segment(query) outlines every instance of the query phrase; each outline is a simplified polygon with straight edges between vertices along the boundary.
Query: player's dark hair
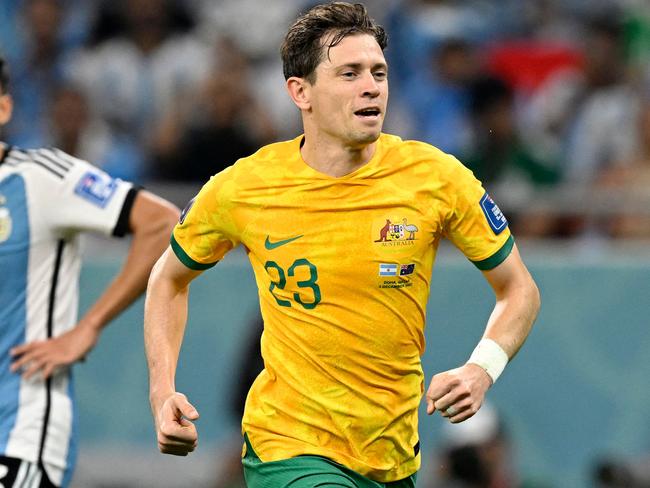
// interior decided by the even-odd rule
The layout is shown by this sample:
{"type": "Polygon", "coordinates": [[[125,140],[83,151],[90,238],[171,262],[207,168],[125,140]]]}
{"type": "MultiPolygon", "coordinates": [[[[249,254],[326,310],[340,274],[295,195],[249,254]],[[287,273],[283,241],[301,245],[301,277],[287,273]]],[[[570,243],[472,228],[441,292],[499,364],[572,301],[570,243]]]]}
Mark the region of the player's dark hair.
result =
{"type": "Polygon", "coordinates": [[[346,36],[361,34],[368,34],[374,37],[383,51],[387,45],[387,35],[383,27],[379,25],[370,17],[364,5],[344,2],[333,2],[325,4],[317,5],[298,18],[289,29],[281,48],[281,54],[285,79],[295,76],[305,78],[311,83],[315,82],[315,69],[330,49],[339,44],[346,36]]]}
{"type": "Polygon", "coordinates": [[[9,76],[8,71],[7,64],[2,56],[0,56],[0,95],[4,95],[8,93],[9,85],[9,76]]]}

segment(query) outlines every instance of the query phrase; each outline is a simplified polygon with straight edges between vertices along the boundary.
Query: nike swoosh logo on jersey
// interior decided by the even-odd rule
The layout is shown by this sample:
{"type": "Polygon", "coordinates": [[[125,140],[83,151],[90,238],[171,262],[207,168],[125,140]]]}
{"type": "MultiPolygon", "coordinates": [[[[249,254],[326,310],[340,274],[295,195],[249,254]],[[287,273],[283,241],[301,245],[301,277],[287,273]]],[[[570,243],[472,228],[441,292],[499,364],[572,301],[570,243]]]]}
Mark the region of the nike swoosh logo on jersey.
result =
{"type": "Polygon", "coordinates": [[[284,245],[294,241],[304,236],[300,235],[298,236],[282,240],[275,242],[271,242],[269,238],[269,236],[267,236],[264,244],[266,249],[269,250],[273,250],[284,245]]]}

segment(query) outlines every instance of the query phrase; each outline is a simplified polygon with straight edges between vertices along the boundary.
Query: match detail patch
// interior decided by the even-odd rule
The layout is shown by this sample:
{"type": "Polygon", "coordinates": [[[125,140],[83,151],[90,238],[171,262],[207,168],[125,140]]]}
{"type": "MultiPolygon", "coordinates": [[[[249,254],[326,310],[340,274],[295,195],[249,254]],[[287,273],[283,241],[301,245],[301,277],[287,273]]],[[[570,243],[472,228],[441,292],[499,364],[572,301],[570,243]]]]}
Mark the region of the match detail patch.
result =
{"type": "Polygon", "coordinates": [[[103,208],[107,205],[113,196],[117,187],[116,180],[103,173],[88,171],[82,176],[74,190],[76,194],[98,207],[103,208]]]}
{"type": "Polygon", "coordinates": [[[484,213],[491,228],[496,235],[500,234],[508,225],[507,219],[494,201],[490,197],[486,191],[480,201],[480,205],[484,213]]]}

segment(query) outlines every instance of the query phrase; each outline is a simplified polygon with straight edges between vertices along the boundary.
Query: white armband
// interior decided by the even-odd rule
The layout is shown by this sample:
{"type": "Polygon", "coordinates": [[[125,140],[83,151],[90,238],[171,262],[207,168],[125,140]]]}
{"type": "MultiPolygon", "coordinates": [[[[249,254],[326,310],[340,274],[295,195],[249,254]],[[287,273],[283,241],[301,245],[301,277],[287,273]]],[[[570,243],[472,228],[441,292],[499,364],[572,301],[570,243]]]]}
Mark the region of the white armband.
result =
{"type": "Polygon", "coordinates": [[[491,378],[494,384],[503,371],[509,360],[507,353],[494,341],[490,339],[484,338],[478,344],[472,353],[467,363],[475,364],[484,369],[491,378]]]}

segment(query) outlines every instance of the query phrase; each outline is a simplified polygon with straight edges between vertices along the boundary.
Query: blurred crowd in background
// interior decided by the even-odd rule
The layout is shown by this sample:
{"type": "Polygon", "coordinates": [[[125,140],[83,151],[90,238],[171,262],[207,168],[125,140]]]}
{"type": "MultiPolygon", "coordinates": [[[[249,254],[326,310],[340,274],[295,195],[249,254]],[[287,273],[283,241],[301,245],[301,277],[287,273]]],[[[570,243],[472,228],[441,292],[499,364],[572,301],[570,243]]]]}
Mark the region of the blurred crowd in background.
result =
{"type": "MultiPolygon", "coordinates": [[[[469,166],[507,212],[518,236],[563,237],[588,236],[650,238],[650,2],[645,0],[368,0],[364,4],[388,29],[391,97],[385,131],[425,141],[457,156],[469,166]]],[[[141,183],[164,180],[199,183],[264,144],[300,134],[300,115],[285,92],[278,49],[285,31],[298,12],[317,2],[306,0],[274,0],[261,6],[258,0],[3,0],[0,4],[0,51],[9,60],[16,111],[2,138],[25,147],[55,145],[114,174],[141,183]]]]}

